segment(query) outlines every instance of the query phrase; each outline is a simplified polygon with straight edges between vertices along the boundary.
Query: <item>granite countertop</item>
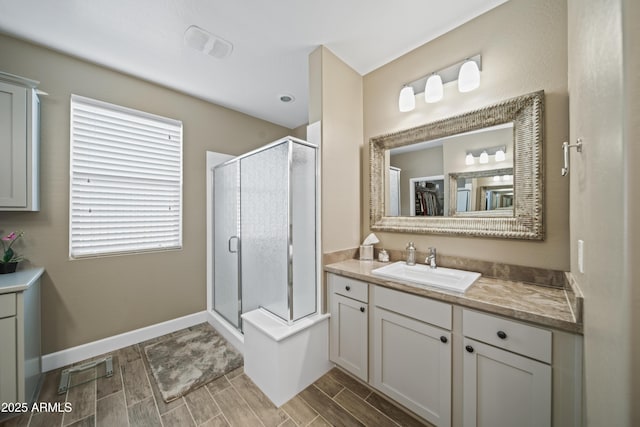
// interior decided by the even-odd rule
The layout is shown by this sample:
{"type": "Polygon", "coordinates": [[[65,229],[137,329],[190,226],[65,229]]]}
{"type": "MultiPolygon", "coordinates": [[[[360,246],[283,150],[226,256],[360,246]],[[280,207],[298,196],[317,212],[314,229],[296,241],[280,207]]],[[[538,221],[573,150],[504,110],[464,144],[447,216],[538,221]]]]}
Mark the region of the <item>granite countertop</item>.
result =
{"type": "Polygon", "coordinates": [[[4,274],[0,275],[0,294],[19,292],[26,290],[41,277],[44,272],[44,268],[38,267],[40,268],[30,268],[23,270],[19,270],[14,273],[4,274]]]}
{"type": "Polygon", "coordinates": [[[492,278],[483,276],[463,294],[432,288],[414,286],[372,275],[370,271],[388,264],[375,261],[362,261],[350,259],[324,266],[325,271],[361,280],[370,283],[458,305],[562,330],[574,333],[582,333],[582,324],[577,322],[568,299],[567,290],[562,288],[543,286],[515,281],[492,278]]]}

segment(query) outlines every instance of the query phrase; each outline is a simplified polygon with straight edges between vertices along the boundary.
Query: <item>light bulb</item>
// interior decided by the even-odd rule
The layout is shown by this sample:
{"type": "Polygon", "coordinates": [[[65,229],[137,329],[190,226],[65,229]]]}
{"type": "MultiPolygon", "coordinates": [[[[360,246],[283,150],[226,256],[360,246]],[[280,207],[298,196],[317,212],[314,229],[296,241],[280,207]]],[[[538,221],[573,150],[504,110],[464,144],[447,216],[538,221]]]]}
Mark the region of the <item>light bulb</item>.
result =
{"type": "Polygon", "coordinates": [[[401,91],[399,96],[399,100],[398,104],[400,112],[405,112],[412,111],[415,107],[415,97],[413,87],[409,86],[404,86],[401,91]]]}
{"type": "Polygon", "coordinates": [[[473,155],[470,153],[469,152],[466,156],[465,160],[465,164],[468,165],[473,165],[475,162],[473,155]]]}
{"type": "Polygon", "coordinates": [[[443,97],[443,85],[441,77],[437,74],[432,74],[428,79],[425,86],[425,101],[428,103],[434,103],[440,101],[443,97]]]}
{"type": "Polygon", "coordinates": [[[489,161],[489,157],[487,152],[486,150],[482,152],[479,158],[479,163],[482,164],[487,164],[489,161]]]}
{"type": "Polygon", "coordinates": [[[495,160],[496,162],[500,162],[505,161],[506,155],[505,157],[505,153],[502,148],[501,148],[497,150],[495,154],[495,160]]]}
{"type": "Polygon", "coordinates": [[[502,178],[498,175],[494,175],[496,176],[493,176],[493,181],[496,182],[500,181],[501,179],[502,178]]]}
{"type": "Polygon", "coordinates": [[[458,88],[459,92],[468,92],[478,88],[480,83],[480,73],[476,62],[471,60],[467,60],[461,67],[459,72],[458,79],[458,88]]]}

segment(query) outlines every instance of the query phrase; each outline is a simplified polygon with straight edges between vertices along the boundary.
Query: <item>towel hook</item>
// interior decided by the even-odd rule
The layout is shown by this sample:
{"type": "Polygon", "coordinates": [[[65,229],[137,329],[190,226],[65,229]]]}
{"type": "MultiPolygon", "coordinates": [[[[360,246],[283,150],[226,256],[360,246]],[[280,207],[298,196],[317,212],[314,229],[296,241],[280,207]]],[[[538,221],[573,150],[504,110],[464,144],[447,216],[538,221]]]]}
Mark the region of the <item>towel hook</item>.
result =
{"type": "Polygon", "coordinates": [[[562,145],[563,154],[564,166],[561,170],[561,175],[566,176],[569,171],[569,148],[576,148],[577,152],[582,153],[582,147],[583,143],[582,138],[578,138],[575,144],[570,144],[565,141],[562,145]]]}

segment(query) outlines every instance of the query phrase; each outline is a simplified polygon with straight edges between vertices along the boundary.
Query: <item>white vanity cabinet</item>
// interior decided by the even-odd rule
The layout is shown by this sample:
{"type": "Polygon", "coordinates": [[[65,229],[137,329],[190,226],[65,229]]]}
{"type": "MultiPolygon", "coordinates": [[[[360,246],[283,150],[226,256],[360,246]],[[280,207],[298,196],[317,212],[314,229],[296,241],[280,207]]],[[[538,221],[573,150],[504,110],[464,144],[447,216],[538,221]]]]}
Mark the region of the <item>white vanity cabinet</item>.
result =
{"type": "MultiPolygon", "coordinates": [[[[40,268],[34,268],[0,276],[0,402],[33,402],[37,395],[42,377],[41,365],[40,330],[40,278],[44,270],[40,268]]],[[[0,414],[0,422],[4,414],[0,414]]]]}
{"type": "Polygon", "coordinates": [[[360,281],[337,275],[328,274],[328,282],[330,293],[330,360],[364,381],[368,382],[368,284],[360,281]]]}
{"type": "Polygon", "coordinates": [[[0,354],[0,402],[17,402],[16,350],[16,301],[15,294],[0,295],[0,339],[3,348],[0,354]]]}
{"type": "Polygon", "coordinates": [[[522,426],[539,427],[550,426],[552,421],[552,331],[494,316],[465,309],[463,315],[464,354],[463,359],[463,425],[467,427],[486,426],[499,427],[522,426]]]}
{"type": "Polygon", "coordinates": [[[0,154],[0,207],[0,211],[39,211],[38,171],[39,167],[39,101],[35,88],[38,82],[0,72],[0,154]]]}
{"type": "Polygon", "coordinates": [[[582,379],[583,339],[579,334],[482,312],[462,306],[334,274],[328,273],[331,320],[330,357],[332,361],[435,426],[475,427],[548,426],[577,427],[582,426],[582,379]]]}
{"type": "Polygon", "coordinates": [[[451,339],[452,317],[452,305],[377,286],[372,286],[373,303],[372,322],[372,358],[373,362],[372,382],[373,386],[427,420],[437,426],[451,426],[452,348],[451,339]]]}

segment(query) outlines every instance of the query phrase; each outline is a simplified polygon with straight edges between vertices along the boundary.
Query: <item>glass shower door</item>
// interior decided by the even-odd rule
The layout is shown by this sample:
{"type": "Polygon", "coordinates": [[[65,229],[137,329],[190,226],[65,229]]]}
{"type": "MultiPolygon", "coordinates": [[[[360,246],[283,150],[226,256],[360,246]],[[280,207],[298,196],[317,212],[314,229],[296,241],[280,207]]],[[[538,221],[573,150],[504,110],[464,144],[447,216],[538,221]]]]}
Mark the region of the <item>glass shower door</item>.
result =
{"type": "Polygon", "coordinates": [[[239,161],[218,166],[214,170],[214,279],[213,306],[215,311],[237,328],[241,330],[241,290],[239,276],[240,231],[239,226],[239,161]]]}

